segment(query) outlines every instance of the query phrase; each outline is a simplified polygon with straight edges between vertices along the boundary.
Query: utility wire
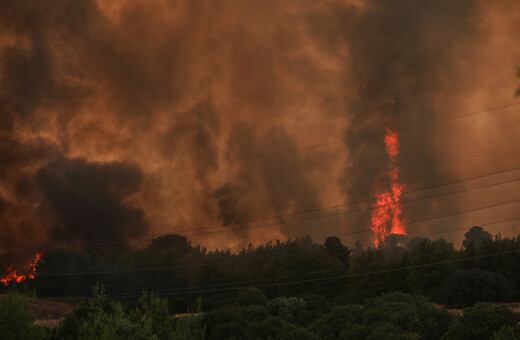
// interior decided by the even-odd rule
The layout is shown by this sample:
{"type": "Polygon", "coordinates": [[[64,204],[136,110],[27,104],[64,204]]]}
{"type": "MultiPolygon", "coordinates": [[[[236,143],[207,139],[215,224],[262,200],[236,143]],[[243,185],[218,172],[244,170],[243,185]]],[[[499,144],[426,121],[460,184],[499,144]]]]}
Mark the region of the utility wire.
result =
{"type": "MultiPolygon", "coordinates": [[[[372,198],[363,200],[351,202],[319,208],[286,214],[233,223],[224,226],[220,225],[216,225],[180,230],[176,230],[175,233],[182,233],[203,230],[221,228],[225,229],[208,233],[219,233],[247,229],[249,228],[229,228],[229,227],[263,221],[273,219],[281,219],[285,217],[297,216],[320,211],[335,209],[343,207],[376,201],[377,199],[372,198]]],[[[87,247],[123,244],[128,242],[127,240],[115,239],[103,240],[74,244],[53,244],[37,247],[24,247],[24,249],[41,249],[64,248],[87,247]]],[[[465,182],[520,170],[520,166],[514,168],[500,171],[484,175],[465,178],[442,184],[438,184],[403,192],[403,195],[409,194],[465,182]]],[[[460,191],[412,200],[404,201],[402,203],[414,202],[422,200],[475,190],[492,186],[516,182],[518,179],[491,185],[467,189],[460,191]]],[[[287,222],[278,220],[275,224],[271,223],[265,226],[280,225],[299,221],[301,220],[292,220],[287,222]]],[[[363,211],[370,210],[371,208],[356,210],[345,212],[343,214],[353,213],[363,211]]],[[[321,215],[318,217],[311,218],[314,219],[327,217],[330,215],[321,215]]],[[[189,234],[189,236],[202,235],[207,233],[189,234]]],[[[3,249],[20,249],[17,246],[3,249]]],[[[153,236],[140,240],[150,240],[154,238],[153,236]]],[[[338,214],[334,214],[330,216],[335,216],[338,214]]]]}
{"type": "MultiPolygon", "coordinates": [[[[69,276],[90,275],[109,274],[126,273],[145,272],[167,270],[177,269],[184,268],[199,267],[204,264],[198,264],[197,265],[173,266],[154,268],[133,269],[121,270],[97,271],[70,272],[64,273],[47,273],[43,272],[38,274],[38,276],[69,276]]],[[[405,224],[410,224],[447,217],[486,209],[510,204],[520,202],[520,198],[516,200],[510,201],[503,203],[473,209],[461,212],[453,213],[445,215],[427,218],[419,220],[402,223],[405,224]]],[[[363,230],[340,234],[335,235],[337,236],[352,235],[371,231],[371,229],[365,229],[363,230]]],[[[212,264],[205,264],[206,265],[214,265],[212,264]]]]}
{"type": "MultiPolygon", "coordinates": [[[[188,265],[171,267],[170,269],[187,269],[214,266],[222,264],[230,264],[248,262],[256,262],[269,260],[279,258],[287,258],[297,256],[311,255],[328,251],[343,250],[346,246],[339,246],[341,247],[329,248],[322,248],[316,251],[305,252],[301,252],[290,254],[286,254],[250,259],[238,259],[212,262],[193,265],[188,265]]],[[[458,228],[454,229],[450,229],[436,232],[418,234],[416,235],[406,235],[410,239],[418,237],[435,235],[454,232],[457,231],[466,231],[468,228],[458,228]]],[[[488,227],[499,224],[517,221],[520,221],[520,217],[511,219],[498,221],[479,225],[488,227]]],[[[43,274],[49,274],[54,273],[58,274],[67,273],[67,270],[54,270],[50,271],[38,272],[38,275],[43,274]]],[[[152,262],[135,264],[135,266],[141,266],[153,264],[158,264],[167,262],[171,264],[172,260],[166,260],[168,261],[152,262]]],[[[326,237],[313,240],[322,240],[328,238],[326,237]]],[[[106,268],[111,268],[114,266],[110,266],[106,268]]],[[[237,257],[242,256],[238,254],[237,257]]],[[[372,243],[368,244],[372,246],[372,243]]]]}
{"type": "MultiPolygon", "coordinates": [[[[468,261],[472,260],[516,253],[520,252],[520,248],[519,250],[514,250],[495,253],[482,255],[473,256],[465,258],[434,262],[430,263],[407,266],[396,268],[386,269],[343,275],[339,275],[330,277],[309,279],[285,282],[254,285],[214,289],[198,290],[188,290],[181,292],[177,292],[158,294],[161,296],[173,296],[220,292],[238,290],[249,288],[262,288],[297,284],[306,283],[327,281],[355,277],[359,277],[376,274],[380,274],[399,271],[426,267],[438,265],[468,261]]],[[[106,298],[131,298],[140,297],[141,295],[134,294],[136,295],[107,295],[106,298]]],[[[54,299],[86,299],[91,298],[86,296],[79,296],[77,297],[65,297],[51,298],[54,299]]],[[[193,287],[193,289],[198,289],[201,287],[193,287]]]]}

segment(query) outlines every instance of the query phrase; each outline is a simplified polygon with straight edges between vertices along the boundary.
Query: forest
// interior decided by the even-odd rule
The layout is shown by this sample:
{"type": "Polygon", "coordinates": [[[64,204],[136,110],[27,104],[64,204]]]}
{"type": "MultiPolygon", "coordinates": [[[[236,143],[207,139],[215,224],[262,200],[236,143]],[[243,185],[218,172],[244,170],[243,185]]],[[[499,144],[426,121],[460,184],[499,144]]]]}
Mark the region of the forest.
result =
{"type": "Polygon", "coordinates": [[[298,339],[460,339],[512,339],[520,337],[519,327],[520,315],[502,303],[520,301],[520,237],[494,236],[476,225],[466,233],[460,249],[443,239],[416,238],[408,240],[400,235],[391,235],[377,247],[345,247],[338,237],[331,236],[322,244],[314,243],[310,237],[273,242],[235,252],[228,250],[208,250],[199,246],[192,246],[186,237],[174,234],[157,237],[145,249],[119,248],[54,249],[44,252],[36,269],[37,275],[23,284],[11,284],[2,288],[7,297],[0,301],[0,312],[4,321],[0,331],[2,339],[98,339],[298,339]],[[68,299],[82,299],[82,303],[54,329],[33,325],[29,307],[35,296],[39,298],[68,299]],[[450,312],[448,308],[462,309],[460,314],[450,312]]]}

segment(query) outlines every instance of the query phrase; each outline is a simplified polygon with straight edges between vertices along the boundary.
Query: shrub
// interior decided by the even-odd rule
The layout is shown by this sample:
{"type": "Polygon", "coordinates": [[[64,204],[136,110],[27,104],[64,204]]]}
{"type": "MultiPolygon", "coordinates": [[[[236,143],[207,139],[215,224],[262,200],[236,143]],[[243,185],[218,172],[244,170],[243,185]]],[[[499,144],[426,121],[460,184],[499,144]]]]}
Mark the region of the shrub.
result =
{"type": "Polygon", "coordinates": [[[323,295],[315,294],[308,294],[303,297],[303,298],[307,304],[307,310],[320,312],[323,313],[329,313],[332,309],[330,301],[325,297],[323,295]]]}
{"type": "Polygon", "coordinates": [[[6,297],[0,300],[0,339],[10,340],[27,339],[44,339],[47,333],[45,328],[32,325],[35,319],[33,315],[30,314],[30,306],[34,297],[30,298],[16,291],[9,291],[6,297]]]}
{"type": "Polygon", "coordinates": [[[251,339],[255,337],[252,332],[241,324],[237,322],[233,321],[228,323],[220,324],[216,325],[208,336],[209,340],[234,340],[251,339]]]}
{"type": "Polygon", "coordinates": [[[255,305],[249,305],[251,306],[244,307],[240,312],[241,316],[246,320],[251,322],[260,321],[264,320],[266,316],[266,312],[264,307],[263,306],[255,305]]]}
{"type": "Polygon", "coordinates": [[[480,270],[461,270],[449,277],[443,288],[443,301],[446,305],[459,307],[469,306],[479,302],[496,302],[505,301],[509,298],[511,291],[508,283],[506,279],[499,275],[494,273],[480,270]]]}
{"type": "Polygon", "coordinates": [[[299,313],[295,320],[295,323],[301,326],[306,327],[314,322],[324,315],[323,314],[323,313],[315,311],[304,311],[299,313]]]}
{"type": "Polygon", "coordinates": [[[391,324],[401,329],[402,333],[407,335],[419,334],[422,339],[438,339],[447,331],[452,322],[453,318],[451,314],[446,311],[438,309],[432,305],[426,297],[395,292],[382,295],[381,297],[368,300],[364,305],[363,320],[364,324],[374,329],[381,323],[386,323],[391,324]]]}
{"type": "Polygon", "coordinates": [[[260,338],[265,339],[269,339],[274,338],[281,333],[282,329],[285,327],[285,323],[281,319],[277,317],[269,317],[259,323],[250,324],[249,328],[253,334],[260,338]]]}
{"type": "Polygon", "coordinates": [[[305,300],[299,298],[291,297],[280,297],[273,300],[268,304],[266,308],[269,314],[277,316],[286,321],[292,322],[299,313],[306,310],[306,304],[305,300]]]}
{"type": "Polygon", "coordinates": [[[280,333],[276,336],[276,340],[320,340],[320,337],[315,334],[308,331],[304,328],[290,325],[292,326],[285,327],[281,333],[280,333]]]}
{"type": "Polygon", "coordinates": [[[240,306],[258,305],[265,306],[268,301],[264,293],[260,289],[256,288],[249,288],[242,290],[237,294],[236,301],[240,306]]]}
{"type": "Polygon", "coordinates": [[[515,339],[516,340],[520,339],[520,335],[516,332],[514,327],[510,326],[504,326],[498,331],[494,332],[492,338],[491,336],[490,340],[511,340],[515,339]]]}
{"type": "MultiPolygon", "coordinates": [[[[520,314],[514,312],[505,306],[488,303],[477,303],[476,305],[464,309],[462,316],[457,317],[443,338],[447,340],[452,339],[487,339],[492,336],[496,331],[508,332],[502,327],[515,327],[520,320],[520,314]]],[[[514,336],[518,336],[517,332],[514,336]]]]}
{"type": "Polygon", "coordinates": [[[349,327],[353,325],[361,322],[362,310],[359,306],[352,305],[335,307],[332,312],[324,316],[309,326],[309,331],[310,331],[318,335],[325,340],[329,339],[331,340],[338,339],[342,331],[345,327],[349,327]]]}

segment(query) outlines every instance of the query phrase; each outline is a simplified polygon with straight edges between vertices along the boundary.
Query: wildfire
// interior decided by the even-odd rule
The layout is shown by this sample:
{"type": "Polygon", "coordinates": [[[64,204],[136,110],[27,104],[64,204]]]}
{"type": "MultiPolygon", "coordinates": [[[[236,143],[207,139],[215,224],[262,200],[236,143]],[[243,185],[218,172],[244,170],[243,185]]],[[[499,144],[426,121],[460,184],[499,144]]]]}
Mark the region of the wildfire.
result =
{"type": "Polygon", "coordinates": [[[36,266],[40,259],[42,254],[38,253],[33,261],[30,265],[30,272],[26,275],[18,275],[16,270],[13,269],[13,265],[12,264],[6,269],[6,273],[7,273],[4,277],[0,279],[0,282],[4,284],[4,286],[7,286],[10,282],[14,281],[19,283],[23,281],[28,278],[32,279],[35,277],[36,271],[36,266]]]}
{"type": "Polygon", "coordinates": [[[391,234],[406,234],[404,227],[404,221],[401,217],[402,213],[402,208],[400,200],[404,185],[399,182],[399,170],[396,162],[399,151],[399,146],[398,133],[388,125],[384,128],[386,132],[384,140],[386,151],[390,161],[389,166],[389,170],[380,177],[380,182],[376,187],[381,188],[383,180],[388,179],[390,184],[388,189],[377,189],[376,197],[376,201],[373,205],[374,209],[371,218],[371,229],[375,235],[374,245],[377,247],[384,239],[387,236],[391,234]]]}

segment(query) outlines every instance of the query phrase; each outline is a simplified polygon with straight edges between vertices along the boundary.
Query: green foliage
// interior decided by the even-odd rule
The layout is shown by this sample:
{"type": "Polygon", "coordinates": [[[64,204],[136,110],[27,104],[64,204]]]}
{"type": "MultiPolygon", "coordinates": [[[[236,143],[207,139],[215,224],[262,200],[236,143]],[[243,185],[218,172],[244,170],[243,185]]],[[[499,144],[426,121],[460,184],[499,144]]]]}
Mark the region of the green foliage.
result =
{"type": "Polygon", "coordinates": [[[22,340],[26,339],[31,340],[44,339],[47,335],[47,331],[42,327],[34,326],[33,323],[35,319],[34,317],[30,312],[30,307],[34,300],[34,295],[30,297],[12,290],[8,292],[6,297],[0,300],[0,339],[9,340],[22,340]]]}
{"type": "Polygon", "coordinates": [[[282,331],[285,326],[285,324],[280,318],[276,317],[268,317],[260,322],[251,323],[249,326],[252,334],[257,337],[263,339],[272,339],[276,337],[282,331]]]}
{"type": "Polygon", "coordinates": [[[278,340],[320,340],[320,337],[315,334],[308,331],[304,328],[295,326],[290,326],[285,328],[277,335],[275,339],[278,340]]]}
{"type": "Polygon", "coordinates": [[[228,323],[220,324],[216,325],[211,332],[208,337],[209,340],[233,340],[252,339],[253,335],[252,331],[239,322],[234,321],[228,323]]]}
{"type": "Polygon", "coordinates": [[[309,326],[309,330],[318,335],[325,340],[331,340],[338,339],[343,329],[354,326],[353,325],[361,323],[363,310],[359,306],[349,305],[347,306],[343,306],[335,307],[332,312],[324,316],[309,326]]]}
{"type": "MultiPolygon", "coordinates": [[[[442,338],[446,340],[455,339],[487,339],[492,336],[497,332],[496,336],[501,336],[501,332],[506,333],[509,331],[502,328],[507,327],[515,327],[520,320],[520,314],[514,312],[505,306],[488,303],[479,303],[472,307],[464,308],[462,316],[457,317],[454,322],[450,327],[448,331],[442,338]]],[[[519,336],[515,328],[515,337],[519,336]]]]}
{"type": "Polygon", "coordinates": [[[102,285],[96,284],[93,289],[93,297],[76,308],[73,312],[65,318],[56,332],[56,339],[127,339],[131,338],[140,339],[204,339],[204,328],[198,316],[184,317],[176,320],[169,314],[167,301],[156,296],[145,292],[139,300],[138,306],[132,309],[126,308],[119,302],[107,299],[102,285]]]}
{"type": "Polygon", "coordinates": [[[520,335],[518,334],[513,326],[503,326],[501,329],[493,333],[492,338],[491,336],[490,340],[516,340],[520,339],[520,335]]]}
{"type": "Polygon", "coordinates": [[[396,292],[383,295],[381,297],[369,300],[364,304],[363,323],[375,329],[379,324],[388,323],[393,325],[399,328],[403,334],[419,334],[422,339],[437,339],[446,332],[452,321],[452,316],[448,312],[438,309],[429,303],[428,299],[422,296],[405,294],[400,292],[396,292]]]}
{"type": "Polygon", "coordinates": [[[259,305],[250,305],[248,306],[243,308],[240,312],[243,319],[249,321],[260,321],[264,319],[265,319],[266,315],[267,315],[264,307],[259,305]]]}
{"type": "Polygon", "coordinates": [[[328,313],[332,310],[332,306],[329,300],[323,296],[318,294],[311,293],[304,296],[303,297],[307,305],[307,309],[311,311],[316,311],[322,313],[328,313]]]}
{"type": "Polygon", "coordinates": [[[472,305],[478,302],[496,302],[505,301],[509,298],[511,291],[508,283],[506,279],[499,275],[494,273],[480,270],[463,270],[457,272],[447,279],[443,291],[443,299],[444,303],[450,306],[467,306],[472,305]]]}
{"type": "Polygon", "coordinates": [[[264,293],[260,289],[256,288],[247,288],[240,291],[237,295],[236,300],[238,304],[242,306],[257,305],[265,306],[268,301],[264,293]]]}
{"type": "Polygon", "coordinates": [[[306,310],[307,305],[304,299],[293,297],[280,297],[273,300],[266,305],[267,312],[271,315],[277,316],[286,321],[294,321],[298,314],[306,310]]]}
{"type": "Polygon", "coordinates": [[[331,313],[326,315],[311,325],[308,329],[317,334],[323,339],[363,339],[367,338],[376,339],[384,338],[403,339],[419,338],[424,339],[438,339],[449,328],[452,318],[448,312],[440,310],[431,305],[426,297],[405,294],[398,292],[384,295],[378,298],[369,300],[361,307],[353,305],[343,306],[334,308],[331,313]]]}

